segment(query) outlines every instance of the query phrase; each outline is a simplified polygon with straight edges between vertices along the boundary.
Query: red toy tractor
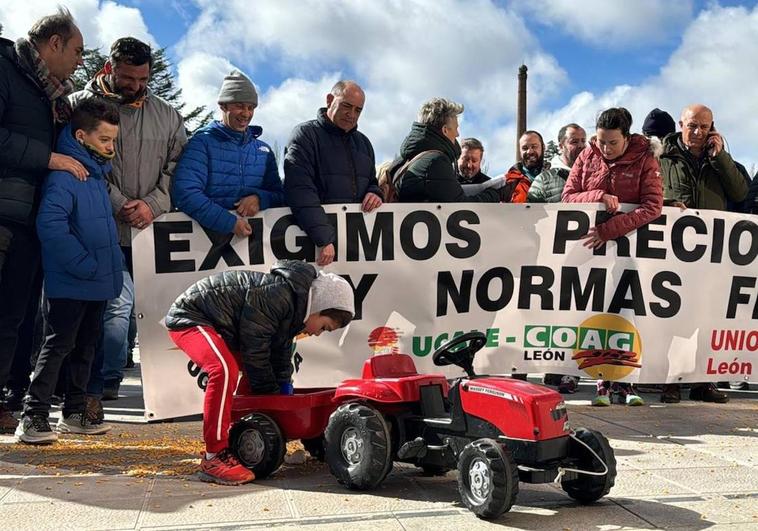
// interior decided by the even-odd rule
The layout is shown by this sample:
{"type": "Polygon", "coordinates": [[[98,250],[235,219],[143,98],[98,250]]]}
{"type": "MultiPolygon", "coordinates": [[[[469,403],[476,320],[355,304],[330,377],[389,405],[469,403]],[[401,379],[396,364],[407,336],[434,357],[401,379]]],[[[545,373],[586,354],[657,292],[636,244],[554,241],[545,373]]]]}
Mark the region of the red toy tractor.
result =
{"type": "Polygon", "coordinates": [[[444,375],[421,375],[417,373],[412,358],[404,353],[373,356],[365,362],[362,379],[346,380],[336,390],[334,401],[342,403],[331,416],[325,431],[326,460],[333,475],[348,488],[365,490],[377,487],[391,470],[393,461],[411,463],[432,474],[443,473],[457,467],[459,491],[464,504],[480,518],[495,518],[510,509],[518,495],[519,482],[540,483],[559,481],[568,495],[582,503],[591,503],[606,495],[614,484],[616,473],[615,457],[607,440],[601,433],[585,429],[571,430],[561,394],[545,387],[502,376],[477,376],[473,370],[474,355],[486,344],[486,336],[476,331],[454,339],[441,347],[432,356],[437,366],[457,365],[467,374],[450,385],[444,375]]]}
{"type": "Polygon", "coordinates": [[[592,503],[607,494],[615,483],[616,460],[606,438],[596,431],[570,428],[561,394],[545,387],[502,376],[481,376],[473,373],[473,358],[486,342],[485,335],[474,331],[447,342],[432,355],[437,366],[457,365],[468,375],[450,384],[443,374],[418,375],[411,356],[403,354],[376,355],[365,361],[362,378],[343,381],[337,389],[297,390],[294,395],[245,395],[246,383],[242,381],[234,398],[230,445],[237,458],[261,480],[277,470],[283,462],[287,440],[300,439],[313,457],[326,460],[333,475],[348,488],[363,490],[375,489],[389,473],[394,461],[412,463],[430,474],[442,474],[457,467],[459,491],[464,504],[481,518],[494,518],[509,510],[515,501],[520,481],[531,483],[560,482],[567,494],[581,503],[592,503]]]}

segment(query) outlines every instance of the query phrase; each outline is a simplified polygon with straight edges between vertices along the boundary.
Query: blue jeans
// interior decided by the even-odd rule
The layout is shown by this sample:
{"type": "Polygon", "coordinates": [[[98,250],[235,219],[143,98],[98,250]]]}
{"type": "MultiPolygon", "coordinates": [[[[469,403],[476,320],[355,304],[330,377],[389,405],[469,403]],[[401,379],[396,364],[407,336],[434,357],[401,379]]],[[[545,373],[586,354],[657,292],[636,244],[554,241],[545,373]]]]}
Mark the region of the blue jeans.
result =
{"type": "Polygon", "coordinates": [[[120,383],[123,378],[123,369],[126,364],[130,317],[134,303],[134,287],[132,279],[128,272],[124,270],[123,274],[124,282],[120,296],[107,302],[103,320],[102,339],[98,348],[93,362],[87,391],[88,395],[98,397],[102,396],[104,386],[120,383]]]}

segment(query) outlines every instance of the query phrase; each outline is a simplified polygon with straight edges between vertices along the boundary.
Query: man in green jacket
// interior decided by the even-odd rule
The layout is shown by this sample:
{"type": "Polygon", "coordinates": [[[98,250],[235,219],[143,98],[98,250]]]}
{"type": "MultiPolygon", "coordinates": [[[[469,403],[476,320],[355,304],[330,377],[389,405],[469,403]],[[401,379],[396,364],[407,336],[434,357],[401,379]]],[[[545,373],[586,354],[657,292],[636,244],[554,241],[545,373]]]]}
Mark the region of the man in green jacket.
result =
{"type": "Polygon", "coordinates": [[[702,104],[694,104],[685,108],[682,112],[680,121],[681,133],[668,134],[663,140],[663,152],[660,158],[660,163],[664,184],[664,199],[680,201],[690,208],[726,210],[728,200],[739,202],[744,200],[748,191],[747,185],[731,156],[723,149],[724,143],[722,136],[715,130],[712,111],[702,104]]]}
{"type": "Polygon", "coordinates": [[[585,149],[587,137],[585,130],[576,123],[570,123],[560,128],[558,135],[558,143],[561,151],[551,159],[549,168],[542,171],[534,180],[529,188],[527,196],[527,202],[536,203],[552,203],[561,202],[561,195],[571,168],[581,152],[585,149]]]}
{"type": "MultiPolygon", "coordinates": [[[[664,185],[664,201],[680,201],[689,208],[721,210],[727,210],[727,201],[740,202],[744,200],[748,192],[747,184],[731,156],[724,149],[724,140],[714,127],[713,114],[709,108],[701,104],[693,104],[683,109],[679,123],[682,133],[672,133],[663,138],[663,152],[660,158],[660,164],[664,185]]],[[[728,402],[728,395],[719,391],[710,382],[692,385],[689,399],[709,402],[724,403],[728,402]]],[[[665,385],[660,401],[670,403],[680,402],[680,386],[676,384],[665,385]]]]}

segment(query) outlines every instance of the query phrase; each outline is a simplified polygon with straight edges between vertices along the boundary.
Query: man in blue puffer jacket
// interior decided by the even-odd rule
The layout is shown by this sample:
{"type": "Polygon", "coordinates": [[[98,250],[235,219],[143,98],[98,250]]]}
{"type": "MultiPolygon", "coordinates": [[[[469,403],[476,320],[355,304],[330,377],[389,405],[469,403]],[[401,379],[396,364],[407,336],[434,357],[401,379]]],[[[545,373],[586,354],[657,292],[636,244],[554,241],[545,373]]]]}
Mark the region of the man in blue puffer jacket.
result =
{"type": "Polygon", "coordinates": [[[253,83],[243,74],[236,70],[225,77],[217,99],[223,114],[223,121],[215,121],[198,131],[188,143],[176,169],[172,191],[172,198],[175,206],[199,222],[202,226],[215,232],[243,237],[250,235],[252,231],[246,218],[267,208],[284,206],[282,185],[273,152],[269,146],[258,138],[262,132],[261,126],[249,126],[259,99],[253,83]]]}
{"type": "Polygon", "coordinates": [[[114,142],[118,132],[119,112],[111,103],[98,98],[84,100],[74,111],[70,125],[63,129],[57,144],[58,151],[79,161],[89,172],[88,179],[81,181],[68,171],[53,171],[46,179],[37,220],[37,228],[42,250],[47,317],[45,325],[45,338],[25,401],[23,417],[16,431],[17,438],[22,442],[33,444],[53,443],[57,438],[48,421],[50,402],[64,359],[68,360],[68,384],[61,418],[57,426],[58,432],[90,435],[107,432],[111,426],[91,422],[85,413],[85,389],[101,331],[103,313],[107,300],[117,297],[122,289],[124,262],[105,179],[114,155],[114,142]]]}

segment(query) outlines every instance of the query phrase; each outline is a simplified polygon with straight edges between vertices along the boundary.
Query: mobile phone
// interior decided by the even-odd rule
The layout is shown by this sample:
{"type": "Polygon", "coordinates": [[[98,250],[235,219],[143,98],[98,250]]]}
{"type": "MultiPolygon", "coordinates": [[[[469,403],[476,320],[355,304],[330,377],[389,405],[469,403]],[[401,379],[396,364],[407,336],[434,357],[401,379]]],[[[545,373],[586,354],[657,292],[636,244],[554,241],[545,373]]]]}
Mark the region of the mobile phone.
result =
{"type": "Polygon", "coordinates": [[[709,157],[715,157],[715,149],[713,141],[714,136],[718,134],[715,128],[715,123],[716,122],[712,121],[706,141],[707,153],[709,157]]]}

